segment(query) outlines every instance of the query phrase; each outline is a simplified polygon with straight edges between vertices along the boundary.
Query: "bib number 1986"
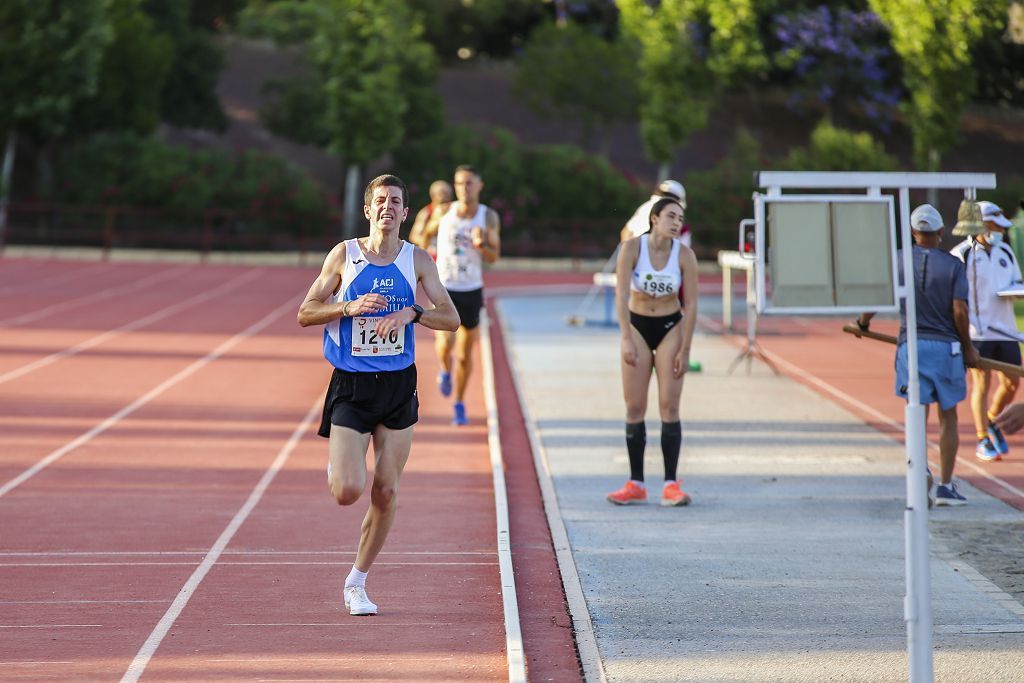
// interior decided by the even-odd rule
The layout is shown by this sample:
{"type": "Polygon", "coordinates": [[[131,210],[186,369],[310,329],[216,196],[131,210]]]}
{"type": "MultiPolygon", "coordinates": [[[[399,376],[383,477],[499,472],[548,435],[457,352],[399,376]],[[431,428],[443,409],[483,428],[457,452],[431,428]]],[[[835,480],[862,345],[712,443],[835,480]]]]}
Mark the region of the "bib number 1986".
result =
{"type": "Polygon", "coordinates": [[[379,318],[355,317],[352,320],[352,347],[351,351],[353,356],[391,356],[401,354],[404,348],[405,325],[390,331],[386,336],[382,337],[377,333],[375,327],[379,318]]]}

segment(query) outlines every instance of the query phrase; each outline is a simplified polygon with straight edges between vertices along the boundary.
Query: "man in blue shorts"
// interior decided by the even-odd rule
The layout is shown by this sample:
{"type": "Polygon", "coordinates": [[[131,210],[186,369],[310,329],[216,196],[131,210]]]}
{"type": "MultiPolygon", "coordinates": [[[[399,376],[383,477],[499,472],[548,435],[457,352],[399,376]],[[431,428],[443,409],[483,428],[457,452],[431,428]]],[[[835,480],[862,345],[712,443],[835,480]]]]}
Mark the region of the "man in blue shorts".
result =
{"type": "MultiPolygon", "coordinates": [[[[968,238],[954,248],[951,252],[964,263],[969,287],[970,336],[981,357],[1016,365],[1021,365],[1020,336],[1017,328],[1012,299],[1000,297],[998,292],[1021,282],[1021,271],[1013,252],[1004,239],[1008,228],[1012,225],[997,205],[987,201],[978,202],[986,230],[979,235],[968,238]]],[[[1009,450],[1006,438],[993,420],[1013,401],[1020,380],[1015,376],[997,371],[998,383],[989,404],[990,370],[972,369],[971,407],[978,439],[976,455],[982,461],[999,461],[1009,450]]]]}
{"type": "MultiPolygon", "coordinates": [[[[935,505],[964,505],[967,501],[957,490],[952,480],[959,442],[957,427],[957,404],[966,397],[965,367],[975,367],[979,356],[970,341],[967,304],[968,288],[963,263],[939,248],[943,226],[942,218],[931,205],[923,204],[911,213],[911,227],[914,240],[913,259],[917,328],[918,368],[921,404],[938,404],[940,467],[940,481],[935,494],[935,505]]],[[[902,309],[896,359],[896,394],[907,399],[908,371],[906,316],[902,309]]],[[[866,313],[857,318],[857,326],[866,332],[873,314],[866,313]]],[[[903,280],[901,256],[899,260],[901,281],[903,280]]]]}
{"type": "Polygon", "coordinates": [[[362,495],[367,479],[366,455],[372,437],[375,461],[370,504],[363,522],[355,562],[345,582],[344,602],[351,615],[375,615],[379,607],[368,599],[365,589],[366,574],[382,548],[395,517],[399,480],[410,453],[413,425],[418,419],[414,325],[418,323],[435,330],[455,330],[460,322],[454,306],[439,278],[433,259],[423,250],[399,238],[399,228],[408,215],[408,193],[403,182],[394,175],[381,175],[369,183],[364,194],[364,215],[369,222],[369,236],[342,242],[333,248],[298,311],[300,325],[326,325],[322,342],[325,358],[335,367],[327,393],[319,435],[329,438],[328,484],[339,505],[353,505],[362,495]],[[418,283],[434,305],[427,310],[414,302],[418,283]]]}

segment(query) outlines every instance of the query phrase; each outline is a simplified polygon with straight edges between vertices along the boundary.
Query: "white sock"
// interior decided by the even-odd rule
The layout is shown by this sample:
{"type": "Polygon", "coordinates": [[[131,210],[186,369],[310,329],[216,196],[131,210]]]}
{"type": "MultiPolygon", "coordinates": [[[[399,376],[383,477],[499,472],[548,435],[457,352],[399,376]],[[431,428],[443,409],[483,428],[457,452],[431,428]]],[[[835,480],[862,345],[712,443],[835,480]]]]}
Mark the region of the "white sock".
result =
{"type": "Polygon", "coordinates": [[[360,571],[353,566],[345,581],[345,587],[356,586],[365,587],[366,578],[369,573],[360,571]]]}
{"type": "Polygon", "coordinates": [[[951,486],[952,484],[952,480],[951,480],[947,482],[941,482],[941,485],[947,487],[951,486]]]}

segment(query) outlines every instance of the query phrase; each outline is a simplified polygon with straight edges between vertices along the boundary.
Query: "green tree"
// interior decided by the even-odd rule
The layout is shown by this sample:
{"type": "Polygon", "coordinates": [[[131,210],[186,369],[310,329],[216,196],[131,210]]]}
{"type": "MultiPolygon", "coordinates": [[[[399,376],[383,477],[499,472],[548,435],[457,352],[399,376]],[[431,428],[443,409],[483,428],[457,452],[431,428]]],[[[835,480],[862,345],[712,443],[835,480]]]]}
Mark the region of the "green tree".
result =
{"type": "Polygon", "coordinates": [[[657,8],[642,0],[619,0],[621,26],[640,46],[641,133],[648,156],[661,164],[660,177],[667,176],[670,162],[692,133],[706,126],[708,115],[720,90],[739,74],[764,69],[767,64],[757,32],[753,0],[663,0],[657,8]]]}
{"type": "Polygon", "coordinates": [[[549,22],[533,32],[520,59],[514,85],[515,92],[534,111],[543,116],[550,116],[579,121],[583,130],[583,145],[591,149],[597,131],[602,133],[602,152],[607,153],[607,128],[615,122],[633,120],[639,100],[635,51],[630,41],[609,42],[573,22],[560,26],[549,22]]]}
{"type": "Polygon", "coordinates": [[[223,51],[213,41],[209,31],[190,26],[193,7],[201,4],[201,0],[145,0],[143,8],[152,19],[156,30],[170,39],[174,46],[172,63],[161,93],[161,120],[180,128],[196,128],[222,131],[227,128],[227,119],[221,106],[217,90],[219,76],[224,67],[223,51]]]}
{"type": "Polygon", "coordinates": [[[59,0],[4,0],[0,5],[0,88],[4,101],[0,111],[0,130],[6,137],[4,158],[0,171],[0,247],[4,245],[7,206],[16,146],[20,134],[44,148],[44,154],[55,139],[66,131],[76,105],[95,92],[102,54],[111,37],[107,15],[108,0],[79,0],[70,4],[59,0]]]}
{"type": "Polygon", "coordinates": [[[173,54],[173,44],[169,38],[156,32],[153,22],[141,9],[141,0],[110,0],[109,14],[113,37],[103,54],[100,66],[97,93],[86,99],[76,109],[74,138],[99,130],[126,130],[145,134],[152,132],[160,122],[161,104],[161,93],[169,71],[173,54]]]}
{"type": "Polygon", "coordinates": [[[312,76],[293,81],[270,83],[266,92],[280,96],[263,110],[263,119],[274,132],[302,142],[323,145],[341,158],[346,166],[344,197],[344,235],[352,235],[362,199],[359,195],[360,168],[394,149],[410,137],[424,135],[441,126],[441,102],[434,88],[437,78],[437,58],[431,46],[422,39],[422,27],[418,16],[401,0],[270,0],[253,5],[240,15],[240,23],[259,35],[268,35],[280,41],[304,43],[312,76]],[[269,20],[273,18],[290,18],[293,23],[287,25],[269,20]]]}
{"type": "Polygon", "coordinates": [[[1006,3],[983,0],[869,0],[870,7],[887,25],[892,35],[892,44],[902,61],[904,85],[909,97],[902,108],[913,134],[915,162],[920,169],[934,171],[940,168],[940,156],[956,142],[962,113],[974,93],[975,81],[971,57],[972,47],[988,26],[996,21],[997,13],[1006,11],[1006,3]]]}

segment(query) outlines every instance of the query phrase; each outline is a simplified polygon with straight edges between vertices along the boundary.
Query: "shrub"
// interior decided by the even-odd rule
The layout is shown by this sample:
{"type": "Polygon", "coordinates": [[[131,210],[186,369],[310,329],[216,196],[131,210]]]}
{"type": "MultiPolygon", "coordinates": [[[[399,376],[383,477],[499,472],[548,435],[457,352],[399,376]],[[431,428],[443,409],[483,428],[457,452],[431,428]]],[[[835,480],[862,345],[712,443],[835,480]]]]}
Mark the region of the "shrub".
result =
{"type": "Polygon", "coordinates": [[[246,220],[235,223],[235,232],[269,235],[273,232],[302,230],[307,234],[321,234],[331,219],[331,203],[319,185],[305,172],[297,169],[278,157],[252,152],[233,153],[211,149],[198,151],[172,146],[154,138],[121,133],[98,134],[69,150],[61,159],[54,195],[45,199],[62,204],[110,205],[158,209],[157,214],[172,217],[175,223],[197,227],[203,225],[205,210],[246,214],[246,220]]]}
{"type": "Polygon", "coordinates": [[[766,166],[760,150],[760,144],[748,130],[740,128],[737,132],[734,145],[712,170],[688,173],[685,180],[687,195],[687,220],[691,225],[694,247],[700,257],[709,257],[709,252],[720,249],[736,250],[738,245],[738,224],[743,219],[753,217],[754,172],[766,166]]]}
{"type": "Polygon", "coordinates": [[[483,202],[498,211],[502,218],[502,238],[510,241],[555,243],[553,249],[559,249],[559,243],[579,254],[580,246],[571,242],[595,240],[601,246],[594,251],[604,256],[617,241],[618,230],[647,194],[602,158],[565,145],[524,146],[507,130],[452,125],[396,152],[394,170],[409,186],[413,211],[428,202],[427,191],[430,183],[438,179],[450,180],[457,164],[471,164],[478,169],[484,182],[483,202]]]}
{"type": "Polygon", "coordinates": [[[885,151],[884,146],[868,133],[852,131],[835,127],[823,120],[814,130],[808,147],[793,150],[782,163],[782,167],[788,170],[816,171],[899,171],[899,162],[885,151]]]}

